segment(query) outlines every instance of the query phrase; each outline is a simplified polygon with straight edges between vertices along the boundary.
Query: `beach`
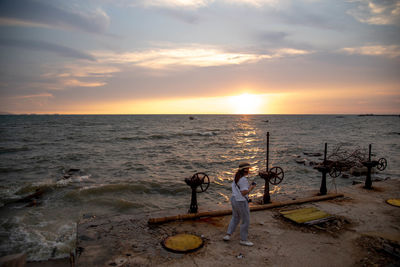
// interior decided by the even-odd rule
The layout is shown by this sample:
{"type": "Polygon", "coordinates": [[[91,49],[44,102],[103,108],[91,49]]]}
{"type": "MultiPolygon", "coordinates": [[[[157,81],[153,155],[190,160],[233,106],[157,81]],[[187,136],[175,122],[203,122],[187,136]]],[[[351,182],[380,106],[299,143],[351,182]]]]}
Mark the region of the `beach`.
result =
{"type": "MultiPolygon", "coordinates": [[[[78,226],[78,239],[77,246],[79,251],[76,257],[77,266],[244,266],[398,266],[400,262],[399,256],[400,234],[400,208],[387,204],[385,200],[391,198],[400,198],[400,179],[389,179],[385,181],[374,182],[372,191],[365,189],[362,184],[341,188],[342,197],[330,200],[252,212],[249,239],[254,243],[254,247],[246,247],[239,244],[238,228],[228,243],[222,240],[231,216],[201,218],[196,220],[178,221],[155,225],[148,225],[148,219],[156,214],[148,214],[141,217],[127,215],[93,218],[81,222],[78,226]],[[300,225],[287,220],[280,215],[280,211],[296,209],[303,207],[315,207],[334,216],[334,221],[312,226],[300,225]],[[167,237],[180,233],[188,233],[200,236],[204,239],[204,246],[196,251],[185,254],[169,252],[162,247],[161,242],[167,237]]],[[[318,191],[308,191],[308,196],[316,195],[318,191]]]]}

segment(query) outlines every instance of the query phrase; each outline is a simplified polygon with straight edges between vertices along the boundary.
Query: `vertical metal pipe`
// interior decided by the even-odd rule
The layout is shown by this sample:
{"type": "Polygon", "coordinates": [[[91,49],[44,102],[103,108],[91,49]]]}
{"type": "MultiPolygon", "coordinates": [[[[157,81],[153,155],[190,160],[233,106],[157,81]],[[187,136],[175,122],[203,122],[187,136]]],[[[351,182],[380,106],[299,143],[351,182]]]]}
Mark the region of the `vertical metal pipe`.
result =
{"type": "Polygon", "coordinates": [[[320,191],[319,195],[326,195],[327,193],[326,178],[326,174],[327,174],[326,170],[323,170],[322,173],[322,179],[321,184],[320,191]]]}
{"type": "Polygon", "coordinates": [[[371,149],[372,147],[370,143],[369,145],[369,151],[368,162],[364,162],[364,166],[368,167],[367,168],[367,173],[365,183],[365,188],[368,189],[372,189],[372,177],[371,179],[372,165],[373,167],[371,160],[371,149]]]}
{"type": "Polygon", "coordinates": [[[369,145],[369,156],[368,160],[370,163],[371,159],[371,149],[372,145],[370,143],[369,145]]]}
{"type": "Polygon", "coordinates": [[[268,174],[269,168],[269,132],[267,132],[267,143],[266,158],[266,171],[268,174]]]}
{"type": "Polygon", "coordinates": [[[328,167],[326,166],[327,148],[327,143],[325,143],[324,156],[323,166],[322,166],[321,170],[322,174],[322,178],[321,182],[320,191],[319,195],[326,195],[327,193],[326,179],[326,175],[328,171],[328,167]]]}
{"type": "Polygon", "coordinates": [[[263,204],[271,203],[271,200],[269,190],[269,179],[265,179],[264,193],[263,198],[263,204]]]}
{"type": "Polygon", "coordinates": [[[190,206],[189,213],[197,213],[198,209],[197,200],[197,196],[196,187],[192,187],[191,203],[190,206]]]}

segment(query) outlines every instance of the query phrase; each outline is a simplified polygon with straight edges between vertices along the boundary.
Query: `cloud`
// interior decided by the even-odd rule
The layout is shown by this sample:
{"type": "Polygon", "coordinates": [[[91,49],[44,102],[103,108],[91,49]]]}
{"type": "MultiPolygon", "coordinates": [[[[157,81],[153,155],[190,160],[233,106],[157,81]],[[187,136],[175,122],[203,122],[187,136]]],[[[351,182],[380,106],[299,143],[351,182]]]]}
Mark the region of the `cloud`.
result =
{"type": "Polygon", "coordinates": [[[138,3],[143,6],[148,7],[157,7],[176,8],[180,8],[195,9],[207,6],[211,3],[215,1],[213,0],[140,0],[142,1],[138,1],[133,5],[137,5],[138,3]]]}
{"type": "Polygon", "coordinates": [[[194,24],[198,22],[200,19],[200,17],[196,14],[195,14],[191,11],[184,10],[178,9],[160,9],[160,12],[174,18],[190,24],[194,24]]]}
{"type": "Polygon", "coordinates": [[[282,4],[283,1],[275,0],[226,0],[223,2],[234,4],[243,4],[258,7],[265,6],[263,5],[271,6],[275,6],[275,7],[281,4],[282,4]]]}
{"type": "Polygon", "coordinates": [[[400,46],[396,45],[382,46],[384,45],[375,45],[371,46],[352,47],[340,49],[342,53],[343,52],[350,54],[356,54],[372,56],[382,56],[391,58],[395,58],[400,56],[400,46]]]}
{"type": "Polygon", "coordinates": [[[39,51],[52,52],[60,56],[87,60],[92,61],[96,61],[96,59],[91,55],[87,53],[71,48],[61,45],[59,45],[42,41],[27,40],[5,39],[0,39],[0,46],[13,47],[39,51]]]}
{"type": "Polygon", "coordinates": [[[18,25],[24,24],[25,25],[58,28],[71,29],[94,33],[103,33],[109,27],[110,19],[104,11],[98,8],[90,11],[84,12],[83,11],[54,5],[52,1],[48,1],[18,0],[19,1],[9,0],[2,0],[0,3],[0,23],[8,25],[11,23],[18,25]]]}
{"type": "Polygon", "coordinates": [[[64,86],[69,87],[97,87],[106,85],[106,83],[104,82],[86,82],[74,79],[68,79],[63,82],[64,86]]]}
{"type": "Polygon", "coordinates": [[[267,54],[257,54],[236,52],[230,52],[215,48],[195,46],[189,47],[164,49],[141,51],[143,52],[131,52],[119,54],[108,52],[94,52],[94,53],[101,63],[128,64],[154,69],[161,69],[173,66],[211,67],[213,66],[236,65],[250,63],[254,63],[266,59],[271,59],[290,56],[306,55],[310,53],[309,51],[287,48],[272,50],[267,54]]]}
{"type": "Polygon", "coordinates": [[[400,26],[400,2],[392,0],[352,0],[351,2],[358,3],[357,7],[350,10],[347,13],[352,16],[359,21],[363,23],[378,25],[395,25],[400,26]]]}
{"type": "Polygon", "coordinates": [[[105,78],[112,77],[112,74],[121,71],[117,68],[112,66],[105,66],[96,64],[84,65],[70,64],[72,65],[67,65],[62,68],[58,73],[52,72],[47,73],[42,76],[47,77],[52,76],[66,78],[66,77],[85,78],[105,78]]]}
{"type": "Polygon", "coordinates": [[[197,9],[206,7],[210,6],[215,3],[219,3],[233,5],[246,5],[255,7],[259,7],[267,5],[270,6],[277,6],[282,5],[282,2],[286,2],[288,1],[278,0],[142,0],[140,1],[135,1],[135,3],[130,5],[137,6],[139,5],[147,7],[158,7],[174,9],[178,9],[182,8],[187,9],[197,9]]]}
{"type": "Polygon", "coordinates": [[[59,91],[68,87],[98,87],[106,85],[107,83],[106,79],[113,77],[113,74],[120,71],[118,68],[110,66],[106,66],[96,63],[92,64],[88,62],[87,64],[77,64],[65,65],[58,69],[53,69],[41,75],[41,78],[50,80],[55,82],[50,87],[59,91]]]}
{"type": "Polygon", "coordinates": [[[281,43],[285,41],[285,40],[289,35],[288,33],[284,32],[277,32],[267,31],[269,32],[265,32],[258,34],[258,39],[264,41],[266,41],[272,43],[281,43]]]}
{"type": "Polygon", "coordinates": [[[19,99],[23,99],[38,98],[46,98],[53,97],[53,95],[49,93],[42,93],[38,94],[26,95],[15,96],[11,98],[19,99]]]}

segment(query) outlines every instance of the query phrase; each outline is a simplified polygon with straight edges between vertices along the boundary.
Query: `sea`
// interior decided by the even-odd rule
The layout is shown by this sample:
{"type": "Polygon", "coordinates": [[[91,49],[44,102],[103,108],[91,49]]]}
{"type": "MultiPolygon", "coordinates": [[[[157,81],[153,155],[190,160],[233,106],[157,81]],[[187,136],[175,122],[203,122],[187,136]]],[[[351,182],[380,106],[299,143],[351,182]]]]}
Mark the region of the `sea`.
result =
{"type": "MultiPolygon", "coordinates": [[[[323,161],[325,143],[327,143],[327,158],[335,151],[347,155],[357,151],[367,157],[371,143],[371,160],[386,159],[387,168],[372,174],[373,180],[400,179],[400,116],[320,115],[0,115],[0,256],[25,252],[29,261],[35,261],[67,257],[75,246],[77,224],[80,220],[96,216],[141,215],[187,213],[190,205],[191,189],[184,180],[201,171],[209,177],[210,184],[206,191],[196,194],[200,211],[229,208],[232,179],[240,162],[246,161],[253,165],[249,180],[257,182],[257,186],[251,198],[262,198],[265,182],[257,173],[267,169],[267,133],[269,133],[269,147],[268,168],[281,167],[283,171],[281,183],[269,186],[272,201],[310,196],[310,191],[319,192],[322,174],[311,166],[323,161]]],[[[354,181],[365,181],[365,176],[340,175],[334,179],[327,174],[327,187],[329,191],[340,192],[341,187],[352,186],[354,181]]]]}

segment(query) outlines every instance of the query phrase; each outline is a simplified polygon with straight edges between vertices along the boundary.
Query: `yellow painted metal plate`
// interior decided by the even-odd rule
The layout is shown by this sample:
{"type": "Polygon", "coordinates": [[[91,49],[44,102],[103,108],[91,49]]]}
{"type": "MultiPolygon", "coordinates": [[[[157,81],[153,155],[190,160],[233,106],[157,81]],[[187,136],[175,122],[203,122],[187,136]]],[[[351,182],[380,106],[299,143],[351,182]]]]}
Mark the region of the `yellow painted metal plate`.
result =
{"type": "Polygon", "coordinates": [[[400,207],[400,199],[390,199],[386,200],[387,203],[394,206],[400,207]]]}
{"type": "Polygon", "coordinates": [[[168,250],[173,252],[184,253],[195,251],[203,246],[203,242],[202,238],[195,235],[187,234],[177,234],[177,235],[166,238],[162,243],[164,247],[168,250]]]}
{"type": "Polygon", "coordinates": [[[322,219],[331,217],[331,215],[323,211],[321,211],[314,207],[309,207],[311,208],[305,208],[287,211],[284,211],[280,212],[284,217],[295,222],[300,224],[309,222],[322,219]]]}

